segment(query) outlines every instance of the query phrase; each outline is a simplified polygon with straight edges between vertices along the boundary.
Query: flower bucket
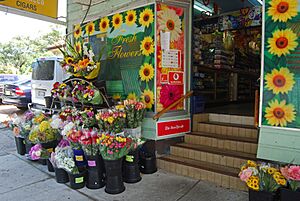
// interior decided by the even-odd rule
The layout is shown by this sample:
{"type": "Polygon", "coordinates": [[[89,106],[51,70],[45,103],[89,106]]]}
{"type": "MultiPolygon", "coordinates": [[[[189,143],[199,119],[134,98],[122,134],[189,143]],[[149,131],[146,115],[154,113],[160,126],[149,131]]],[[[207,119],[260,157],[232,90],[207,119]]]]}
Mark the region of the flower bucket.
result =
{"type": "Polygon", "coordinates": [[[43,165],[47,165],[47,159],[39,159],[38,162],[39,163],[43,165]]]}
{"type": "Polygon", "coordinates": [[[156,156],[155,155],[151,155],[144,153],[140,155],[140,171],[144,174],[152,174],[156,172],[157,170],[156,160],[156,156]]]}
{"type": "Polygon", "coordinates": [[[129,183],[136,183],[140,181],[142,179],[140,175],[139,162],[139,153],[137,149],[136,150],[129,152],[125,157],[125,161],[123,164],[123,174],[124,182],[129,183]]]}
{"type": "Polygon", "coordinates": [[[17,149],[17,153],[20,155],[25,155],[26,151],[25,142],[24,138],[16,137],[15,138],[16,147],[17,149]]]}
{"type": "Polygon", "coordinates": [[[69,175],[70,187],[73,189],[80,189],[84,187],[85,187],[85,181],[86,175],[86,171],[84,171],[77,174],[73,174],[71,173],[67,174],[69,175]]]}
{"type": "Polygon", "coordinates": [[[97,65],[97,69],[96,67],[91,73],[90,71],[89,75],[85,76],[86,79],[91,80],[97,78],[100,71],[100,63],[95,64],[97,65]]]}
{"type": "Polygon", "coordinates": [[[26,154],[29,154],[30,150],[30,149],[35,145],[25,140],[25,148],[26,154]]]}
{"type": "Polygon", "coordinates": [[[280,191],[280,201],[299,201],[300,199],[300,191],[298,188],[298,191],[293,191],[289,189],[281,188],[280,191]]]}
{"type": "Polygon", "coordinates": [[[101,188],[105,186],[105,183],[103,167],[104,165],[102,157],[98,155],[96,156],[88,156],[88,155],[86,156],[87,162],[87,174],[86,183],[86,187],[90,189],[97,189],[101,188]]]}
{"type": "Polygon", "coordinates": [[[249,189],[249,201],[277,201],[276,197],[276,193],[263,191],[256,191],[249,189]]]}
{"type": "Polygon", "coordinates": [[[82,167],[87,165],[84,154],[84,151],[81,149],[73,149],[74,156],[74,160],[77,167],[82,167]]]}
{"type": "Polygon", "coordinates": [[[52,153],[58,144],[58,141],[56,140],[51,141],[46,143],[41,143],[42,147],[46,149],[51,153],[52,153]]]}
{"type": "Polygon", "coordinates": [[[124,131],[126,136],[130,136],[129,135],[136,138],[141,138],[141,132],[142,134],[141,130],[141,126],[138,127],[133,129],[125,128],[124,131]]]}
{"type": "Polygon", "coordinates": [[[118,194],[123,192],[124,190],[125,192],[125,187],[123,182],[122,173],[122,162],[123,158],[119,158],[121,159],[113,160],[104,160],[105,167],[106,171],[106,183],[105,192],[109,194],[118,194]]]}
{"type": "Polygon", "coordinates": [[[54,168],[55,172],[55,176],[57,184],[58,183],[65,183],[69,182],[69,179],[68,174],[64,169],[60,168],[54,168]]]}
{"type": "Polygon", "coordinates": [[[47,108],[51,108],[52,103],[53,101],[53,97],[51,96],[46,96],[44,97],[45,101],[45,107],[47,108]]]}
{"type": "Polygon", "coordinates": [[[54,172],[54,168],[52,164],[49,159],[46,160],[48,171],[50,172],[54,172]]]}

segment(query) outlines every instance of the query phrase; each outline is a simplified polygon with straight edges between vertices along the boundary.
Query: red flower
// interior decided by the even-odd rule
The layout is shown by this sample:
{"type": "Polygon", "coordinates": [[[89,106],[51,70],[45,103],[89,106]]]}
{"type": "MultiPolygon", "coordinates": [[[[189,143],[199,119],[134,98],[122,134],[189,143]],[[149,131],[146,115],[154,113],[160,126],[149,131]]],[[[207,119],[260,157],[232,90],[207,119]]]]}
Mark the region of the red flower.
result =
{"type": "Polygon", "coordinates": [[[55,82],[53,85],[53,88],[56,89],[60,86],[59,82],[55,82]]]}
{"type": "MultiPolygon", "coordinates": [[[[161,90],[160,93],[160,101],[162,105],[166,108],[167,107],[176,101],[181,98],[182,93],[181,92],[181,86],[173,85],[164,85],[161,90]]],[[[174,109],[176,107],[175,105],[174,109]]]]}

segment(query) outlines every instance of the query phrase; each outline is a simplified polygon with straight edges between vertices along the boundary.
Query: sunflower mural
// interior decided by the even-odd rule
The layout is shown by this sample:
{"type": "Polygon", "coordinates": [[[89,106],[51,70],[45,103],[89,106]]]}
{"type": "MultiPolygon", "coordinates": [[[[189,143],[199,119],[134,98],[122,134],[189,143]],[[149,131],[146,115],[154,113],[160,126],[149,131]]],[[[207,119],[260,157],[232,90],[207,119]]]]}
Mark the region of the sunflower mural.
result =
{"type": "Polygon", "coordinates": [[[264,76],[262,113],[262,125],[279,127],[300,128],[300,99],[299,94],[300,88],[300,72],[298,59],[300,55],[299,39],[300,25],[300,18],[298,10],[300,0],[266,0],[265,5],[265,30],[264,67],[264,76]]]}

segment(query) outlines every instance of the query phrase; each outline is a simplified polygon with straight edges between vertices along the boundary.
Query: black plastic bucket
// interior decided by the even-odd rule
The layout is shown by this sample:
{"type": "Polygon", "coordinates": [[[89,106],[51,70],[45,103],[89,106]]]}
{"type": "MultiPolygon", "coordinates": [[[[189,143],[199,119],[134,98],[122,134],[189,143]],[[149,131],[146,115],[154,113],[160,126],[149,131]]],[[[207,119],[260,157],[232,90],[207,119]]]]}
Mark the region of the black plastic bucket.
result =
{"type": "Polygon", "coordinates": [[[88,156],[87,154],[86,158],[87,162],[87,172],[86,183],[86,187],[90,189],[97,189],[101,188],[105,186],[104,172],[103,171],[104,163],[102,158],[100,155],[92,156],[88,156]]]}
{"type": "Polygon", "coordinates": [[[38,162],[43,165],[47,165],[47,159],[39,159],[38,162]]]}
{"type": "Polygon", "coordinates": [[[30,154],[29,153],[31,149],[31,148],[35,145],[25,140],[25,150],[26,154],[30,154]]]}
{"type": "Polygon", "coordinates": [[[54,172],[54,168],[52,164],[49,159],[46,160],[48,171],[50,172],[54,172]]]}
{"type": "Polygon", "coordinates": [[[272,192],[260,191],[256,191],[249,189],[249,201],[277,201],[277,198],[276,193],[272,192]]]}
{"type": "Polygon", "coordinates": [[[125,156],[125,161],[123,164],[123,176],[124,182],[129,183],[136,183],[140,181],[142,179],[140,175],[139,162],[139,154],[138,150],[137,150],[127,153],[129,154],[125,156]]]}
{"type": "Polygon", "coordinates": [[[60,168],[54,168],[55,172],[55,176],[57,184],[58,183],[65,183],[69,182],[69,178],[68,174],[64,169],[60,168]]]}
{"type": "Polygon", "coordinates": [[[45,107],[47,108],[51,108],[51,106],[53,101],[53,97],[49,96],[46,96],[44,97],[45,101],[45,107]]]}
{"type": "Polygon", "coordinates": [[[70,188],[71,187],[73,189],[80,189],[84,187],[85,187],[86,171],[82,171],[84,172],[81,172],[77,174],[73,174],[69,173],[70,188]]]}
{"type": "Polygon", "coordinates": [[[156,172],[157,170],[156,157],[155,155],[151,155],[144,154],[140,155],[140,171],[144,174],[152,174],[156,172]]]}
{"type": "Polygon", "coordinates": [[[54,151],[54,150],[58,144],[58,141],[57,140],[53,140],[55,141],[51,141],[46,143],[41,143],[41,146],[45,149],[47,149],[50,153],[54,151]]]}
{"type": "Polygon", "coordinates": [[[118,194],[123,192],[124,190],[125,192],[125,187],[123,182],[122,173],[122,157],[121,159],[113,160],[104,160],[105,167],[106,171],[106,183],[105,192],[109,194],[118,194]]]}
{"type": "Polygon", "coordinates": [[[15,138],[16,147],[17,149],[17,153],[21,155],[25,155],[26,151],[25,142],[24,138],[16,137],[15,138]]]}

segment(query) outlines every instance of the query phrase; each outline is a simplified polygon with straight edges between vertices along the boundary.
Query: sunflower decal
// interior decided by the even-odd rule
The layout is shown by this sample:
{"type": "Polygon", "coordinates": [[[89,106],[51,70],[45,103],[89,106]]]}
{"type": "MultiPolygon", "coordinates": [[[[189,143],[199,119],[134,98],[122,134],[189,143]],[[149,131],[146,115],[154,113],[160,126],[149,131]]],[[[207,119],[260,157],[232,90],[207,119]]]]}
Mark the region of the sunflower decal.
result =
{"type": "Polygon", "coordinates": [[[269,46],[268,44],[269,51],[270,53],[278,56],[279,57],[283,55],[286,56],[288,53],[289,55],[291,51],[295,50],[298,45],[297,39],[297,35],[290,29],[286,29],[284,30],[276,30],[273,34],[272,38],[269,38],[268,41],[269,46]]]}
{"type": "Polygon", "coordinates": [[[107,30],[109,27],[109,22],[110,22],[108,18],[109,17],[106,17],[102,18],[99,24],[99,28],[101,32],[107,32],[107,30]]]}
{"type": "Polygon", "coordinates": [[[137,18],[136,13],[137,12],[133,10],[129,10],[128,12],[127,10],[127,14],[125,18],[126,24],[129,26],[131,26],[135,24],[137,18]]]}
{"type": "Polygon", "coordinates": [[[181,21],[175,10],[171,9],[167,9],[167,10],[160,11],[158,12],[158,16],[159,30],[161,30],[166,31],[171,33],[171,42],[176,41],[179,39],[181,32],[182,34],[181,25],[181,21]]]}
{"type": "Polygon", "coordinates": [[[139,18],[139,22],[142,26],[146,27],[149,27],[150,24],[153,23],[154,19],[154,15],[152,10],[148,8],[144,9],[140,14],[139,18]]]}
{"type": "Polygon", "coordinates": [[[94,33],[95,29],[95,24],[93,22],[89,22],[86,26],[85,28],[87,35],[92,35],[94,33]]]}
{"type": "Polygon", "coordinates": [[[142,97],[142,100],[145,104],[147,109],[151,109],[153,104],[154,104],[154,94],[151,90],[147,89],[145,89],[143,93],[141,99],[142,97]]]}
{"type": "Polygon", "coordinates": [[[269,125],[273,126],[277,126],[286,127],[287,125],[287,123],[293,122],[295,119],[296,114],[294,105],[292,104],[286,104],[286,101],[284,100],[280,102],[277,100],[272,100],[274,101],[270,101],[268,105],[269,105],[265,110],[265,117],[268,122],[269,125]]]}
{"type": "Polygon", "coordinates": [[[294,76],[294,74],[290,72],[288,68],[284,67],[283,67],[278,70],[277,69],[273,69],[271,73],[266,74],[265,78],[266,82],[266,87],[268,90],[272,90],[274,94],[285,93],[287,93],[292,90],[293,87],[295,83],[294,76]]]}
{"type": "Polygon", "coordinates": [[[137,97],[135,93],[133,92],[128,94],[127,99],[136,101],[137,99],[137,97]]]}
{"type": "Polygon", "coordinates": [[[82,44],[80,42],[76,42],[75,44],[75,48],[76,52],[81,53],[82,49],[82,44]]]}
{"type": "Polygon", "coordinates": [[[154,53],[154,43],[152,37],[148,36],[149,37],[145,37],[141,43],[140,47],[140,51],[141,50],[143,55],[148,56],[153,53],[154,53]]]}
{"type": "Polygon", "coordinates": [[[297,16],[298,2],[298,0],[272,0],[269,2],[270,6],[267,12],[269,16],[271,16],[273,21],[286,22],[296,16],[297,16]]]}
{"type": "Polygon", "coordinates": [[[152,65],[153,64],[145,63],[146,64],[142,65],[139,71],[139,74],[142,81],[144,81],[149,82],[152,78],[153,80],[154,74],[154,69],[152,65]]]}
{"type": "Polygon", "coordinates": [[[112,22],[113,26],[115,29],[119,29],[123,23],[123,16],[120,14],[115,14],[114,16],[113,14],[112,22]]]}
{"type": "Polygon", "coordinates": [[[81,27],[79,24],[75,26],[74,31],[74,38],[77,39],[80,37],[81,37],[82,33],[81,27]]]}

